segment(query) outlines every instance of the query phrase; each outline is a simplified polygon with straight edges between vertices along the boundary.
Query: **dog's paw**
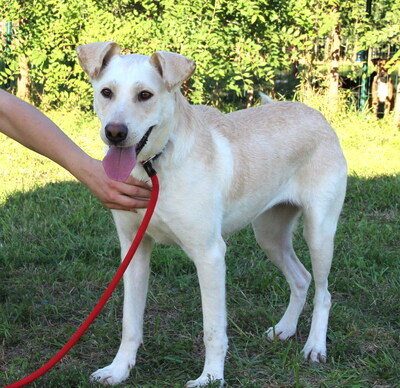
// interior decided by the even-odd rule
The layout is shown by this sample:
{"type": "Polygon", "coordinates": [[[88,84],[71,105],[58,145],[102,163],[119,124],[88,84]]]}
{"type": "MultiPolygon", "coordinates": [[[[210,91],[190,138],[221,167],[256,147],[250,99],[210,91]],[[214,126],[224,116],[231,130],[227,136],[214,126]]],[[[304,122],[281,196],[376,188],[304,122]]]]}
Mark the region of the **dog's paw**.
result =
{"type": "Polygon", "coordinates": [[[102,384],[106,386],[110,385],[114,385],[118,384],[127,379],[129,375],[130,367],[127,365],[120,364],[116,365],[117,364],[112,364],[108,366],[98,370],[91,375],[90,380],[94,382],[102,384]]]}
{"type": "Polygon", "coordinates": [[[303,354],[305,359],[315,362],[326,363],[326,359],[327,355],[326,348],[325,346],[318,346],[314,344],[307,342],[302,351],[303,354]]]}
{"type": "Polygon", "coordinates": [[[224,379],[222,378],[216,378],[209,375],[206,376],[208,377],[201,376],[197,379],[188,381],[185,385],[185,388],[204,387],[214,388],[218,388],[223,387],[224,383],[224,379]]]}
{"type": "Polygon", "coordinates": [[[296,326],[287,325],[289,326],[282,325],[278,323],[276,326],[272,327],[269,328],[266,333],[268,337],[269,340],[274,341],[274,340],[283,341],[293,336],[296,332],[296,326]]]}

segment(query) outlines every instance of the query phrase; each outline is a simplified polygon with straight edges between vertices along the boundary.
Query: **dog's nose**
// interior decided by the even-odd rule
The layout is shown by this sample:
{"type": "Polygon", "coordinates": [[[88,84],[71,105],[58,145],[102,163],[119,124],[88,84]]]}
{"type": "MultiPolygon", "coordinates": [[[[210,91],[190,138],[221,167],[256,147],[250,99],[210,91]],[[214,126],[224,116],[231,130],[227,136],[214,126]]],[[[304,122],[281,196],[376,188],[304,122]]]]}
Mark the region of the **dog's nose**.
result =
{"type": "Polygon", "coordinates": [[[115,123],[110,123],[105,126],[105,134],[107,139],[114,145],[116,145],[120,143],[126,139],[128,133],[128,129],[126,125],[125,124],[115,123]]]}

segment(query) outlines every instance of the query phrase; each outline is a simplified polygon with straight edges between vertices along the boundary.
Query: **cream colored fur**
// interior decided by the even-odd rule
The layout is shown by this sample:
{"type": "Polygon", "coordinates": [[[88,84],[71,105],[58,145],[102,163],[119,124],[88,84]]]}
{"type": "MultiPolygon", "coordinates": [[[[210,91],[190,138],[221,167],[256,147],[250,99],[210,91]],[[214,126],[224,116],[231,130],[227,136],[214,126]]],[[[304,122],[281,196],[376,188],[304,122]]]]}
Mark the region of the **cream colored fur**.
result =
{"type": "MultiPolygon", "coordinates": [[[[227,349],[225,291],[224,236],[252,223],[257,241],[270,260],[283,271],[291,290],[290,302],[281,320],[267,331],[269,337],[283,340],[295,334],[298,319],[304,305],[311,276],[298,259],[292,247],[292,234],[301,213],[304,217],[304,235],[310,250],[315,286],[314,308],[310,333],[303,350],[305,357],[313,361],[326,361],[326,335],[331,298],[327,286],[333,251],[333,241],[339,216],[345,196],[347,168],[336,134],[320,113],[300,103],[269,101],[264,105],[224,115],[214,108],[190,105],[180,92],[180,84],[192,74],[195,67],[193,62],[178,54],[158,52],[149,57],[137,55],[118,56],[118,45],[112,42],[87,44],[78,48],[78,55],[82,66],[89,76],[94,88],[95,109],[102,123],[101,137],[109,145],[103,129],[109,123],[122,123],[128,127],[128,136],[120,146],[130,146],[137,143],[150,127],[154,126],[148,142],[138,156],[139,161],[161,154],[153,163],[160,179],[160,195],[156,210],[145,237],[124,278],[125,289],[122,339],[119,351],[110,365],[94,373],[91,378],[106,385],[113,385],[125,380],[136,361],[136,353],[143,340],[142,329],[149,274],[150,255],[155,242],[179,245],[195,264],[199,279],[203,311],[205,362],[203,371],[197,379],[187,382],[186,387],[196,387],[206,384],[210,378],[224,383],[224,361],[227,349]],[[137,97],[141,91],[151,92],[153,97],[143,102],[137,97]],[[112,99],[104,98],[100,92],[105,88],[112,90],[112,99]]],[[[114,217],[124,257],[140,224],[142,211],[137,214],[114,210],[114,217]]],[[[148,179],[139,162],[132,172],[135,177],[148,179]]]]}

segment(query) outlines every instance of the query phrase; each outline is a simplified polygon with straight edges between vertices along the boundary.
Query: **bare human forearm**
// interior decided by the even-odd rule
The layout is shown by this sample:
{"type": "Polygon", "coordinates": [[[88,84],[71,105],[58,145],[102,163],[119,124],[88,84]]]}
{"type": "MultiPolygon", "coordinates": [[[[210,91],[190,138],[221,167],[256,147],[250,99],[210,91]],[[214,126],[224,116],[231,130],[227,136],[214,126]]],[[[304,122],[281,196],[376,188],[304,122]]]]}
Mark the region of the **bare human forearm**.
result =
{"type": "Polygon", "coordinates": [[[105,206],[115,209],[128,210],[146,207],[150,193],[149,187],[143,183],[132,178],[125,182],[116,182],[108,178],[100,161],[93,159],[82,150],[49,119],[34,107],[0,89],[0,131],[28,148],[49,158],[66,169],[89,188],[105,206]]]}
{"type": "Polygon", "coordinates": [[[0,91],[0,130],[7,135],[28,148],[49,158],[65,168],[75,175],[80,170],[76,166],[76,162],[90,158],[49,119],[39,111],[31,105],[3,91],[0,91]]]}

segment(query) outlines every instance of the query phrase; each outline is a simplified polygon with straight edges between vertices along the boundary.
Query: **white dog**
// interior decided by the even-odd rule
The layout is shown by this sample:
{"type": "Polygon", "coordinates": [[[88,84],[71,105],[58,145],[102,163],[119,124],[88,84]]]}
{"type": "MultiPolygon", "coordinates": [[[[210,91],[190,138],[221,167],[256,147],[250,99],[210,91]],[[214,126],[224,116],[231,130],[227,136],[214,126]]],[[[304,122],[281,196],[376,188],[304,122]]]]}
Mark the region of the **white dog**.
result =
{"type": "MultiPolygon", "coordinates": [[[[298,259],[292,247],[292,234],[300,214],[304,215],[304,236],[310,250],[315,286],[314,308],[310,333],[303,350],[306,359],[323,362],[326,358],[326,335],[331,299],[327,286],[333,251],[334,237],[346,190],[347,167],[337,136],[320,113],[300,103],[288,102],[274,102],[225,115],[211,107],[190,105],[180,92],[180,85],[194,73],[195,63],[180,54],[160,51],[150,57],[141,55],[119,55],[119,47],[114,41],[80,46],[77,50],[81,65],[91,80],[94,90],[94,107],[102,123],[101,137],[111,149],[105,159],[105,166],[118,179],[123,179],[126,170],[136,177],[147,179],[141,162],[151,159],[160,179],[160,193],[156,210],[145,237],[124,277],[124,297],[122,341],[118,353],[110,365],[94,373],[91,378],[104,384],[116,384],[125,380],[136,361],[136,353],[142,342],[143,316],[148,285],[150,256],[154,242],[179,245],[195,264],[199,278],[203,312],[205,363],[200,378],[187,382],[186,387],[204,386],[210,379],[224,384],[224,361],[227,350],[225,290],[224,236],[252,223],[257,241],[267,255],[283,272],[290,286],[291,294],[288,307],[280,322],[268,330],[268,337],[283,340],[295,334],[298,319],[304,305],[311,276],[298,259]]],[[[141,216],[130,212],[113,211],[124,258],[141,221],[141,216]]]]}

